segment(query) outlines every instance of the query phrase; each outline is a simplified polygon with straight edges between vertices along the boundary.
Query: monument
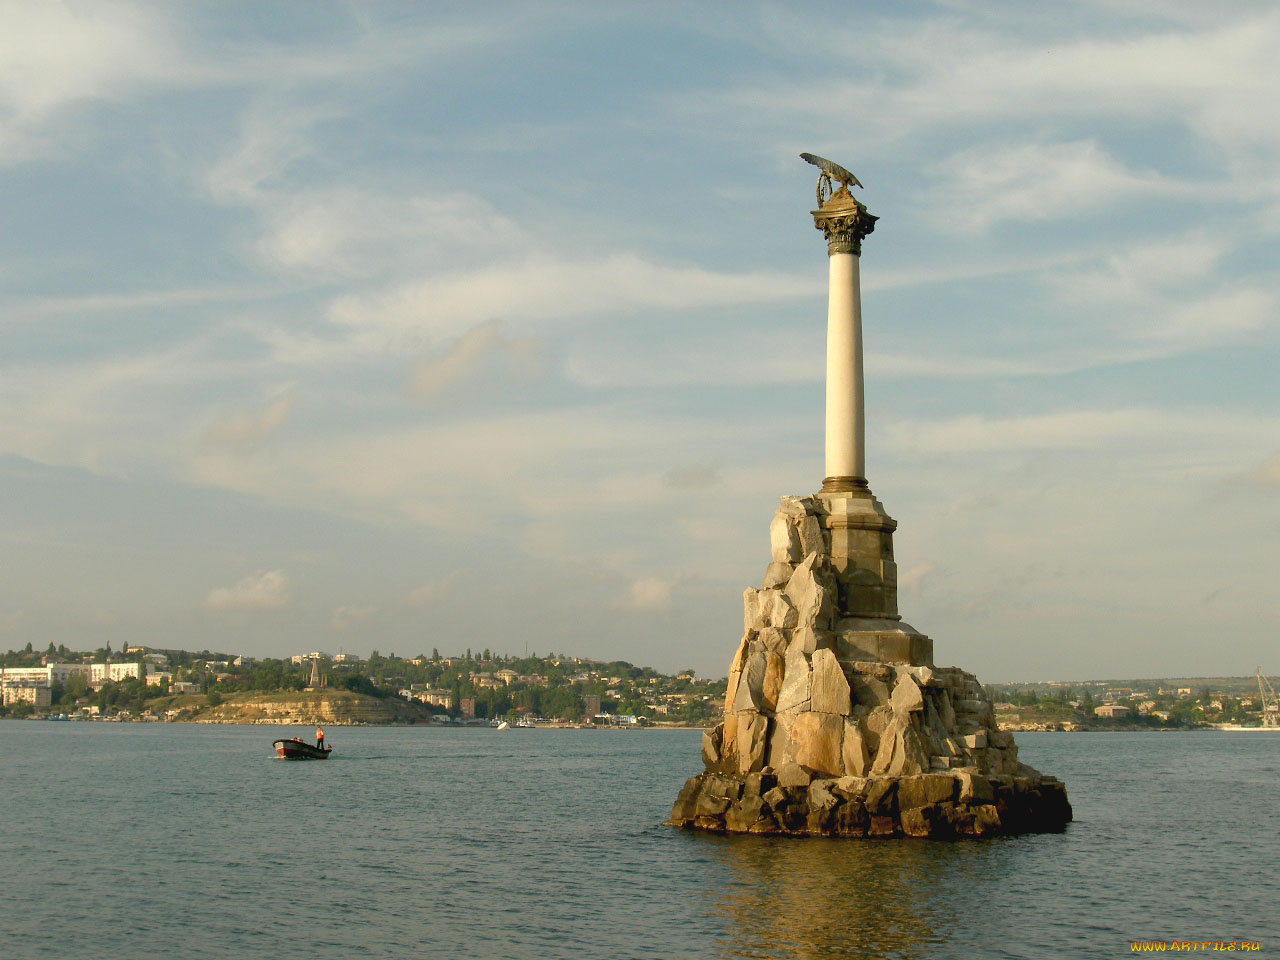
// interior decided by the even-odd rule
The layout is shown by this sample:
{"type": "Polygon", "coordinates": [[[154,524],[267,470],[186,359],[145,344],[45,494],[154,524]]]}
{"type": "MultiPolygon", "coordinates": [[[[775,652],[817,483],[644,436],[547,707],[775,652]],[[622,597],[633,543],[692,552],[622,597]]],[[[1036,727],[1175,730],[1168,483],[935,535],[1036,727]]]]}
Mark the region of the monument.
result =
{"type": "Polygon", "coordinates": [[[861,183],[843,167],[811,154],[800,155],[820,168],[814,223],[828,241],[829,285],[826,370],[825,477],[816,495],[783,497],[768,530],[771,555],[760,588],[750,587],[744,593],[744,634],[730,664],[723,722],[702,737],[704,772],[686,782],[672,809],[670,824],[707,831],[779,835],[956,837],[1059,830],[1073,817],[1063,783],[1020,762],[1013,737],[995,724],[993,706],[976,677],[956,667],[936,667],[932,640],[902,620],[898,612],[893,536],[897,525],[867,485],[859,261],[862,243],[878,220],[850,191],[861,183]]]}

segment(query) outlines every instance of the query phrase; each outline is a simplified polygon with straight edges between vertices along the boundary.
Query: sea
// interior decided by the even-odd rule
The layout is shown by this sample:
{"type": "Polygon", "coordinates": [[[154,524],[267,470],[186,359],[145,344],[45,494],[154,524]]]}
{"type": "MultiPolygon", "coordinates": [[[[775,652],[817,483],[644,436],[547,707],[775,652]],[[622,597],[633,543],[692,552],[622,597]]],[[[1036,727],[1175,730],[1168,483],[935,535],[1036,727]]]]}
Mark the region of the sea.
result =
{"type": "Polygon", "coordinates": [[[1066,781],[1076,819],[1063,833],[966,841],[789,839],[704,835],[662,825],[682,782],[700,770],[698,731],[599,731],[421,727],[330,728],[331,759],[288,763],[273,757],[272,739],[312,733],[302,728],[0,721],[0,958],[564,958],[1106,958],[1178,945],[1178,952],[1220,953],[1229,943],[1259,945],[1250,955],[1280,957],[1280,734],[1210,732],[1017,734],[1023,760],[1066,781]]]}

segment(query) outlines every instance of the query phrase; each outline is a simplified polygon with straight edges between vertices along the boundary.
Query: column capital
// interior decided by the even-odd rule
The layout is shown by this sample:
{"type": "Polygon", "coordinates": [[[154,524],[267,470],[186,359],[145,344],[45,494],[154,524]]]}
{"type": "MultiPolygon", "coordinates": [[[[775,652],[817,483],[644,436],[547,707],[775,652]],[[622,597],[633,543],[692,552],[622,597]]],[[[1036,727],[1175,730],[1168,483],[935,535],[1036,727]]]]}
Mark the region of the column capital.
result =
{"type": "Polygon", "coordinates": [[[847,253],[860,256],[862,239],[873,231],[877,217],[868,213],[866,206],[853,197],[846,185],[842,184],[840,188],[832,193],[816,210],[812,211],[816,228],[822,231],[828,242],[828,254],[847,253]]]}

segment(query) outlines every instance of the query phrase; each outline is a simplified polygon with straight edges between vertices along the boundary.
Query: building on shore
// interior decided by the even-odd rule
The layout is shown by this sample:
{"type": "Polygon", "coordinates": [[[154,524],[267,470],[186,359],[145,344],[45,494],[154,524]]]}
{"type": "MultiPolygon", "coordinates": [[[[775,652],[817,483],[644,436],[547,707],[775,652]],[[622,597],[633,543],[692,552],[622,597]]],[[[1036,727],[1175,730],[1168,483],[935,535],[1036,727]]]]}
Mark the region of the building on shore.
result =
{"type": "Polygon", "coordinates": [[[39,682],[5,679],[0,685],[0,705],[7,706],[20,703],[27,703],[38,709],[48,709],[51,705],[51,689],[47,684],[39,682]]]}
{"type": "Polygon", "coordinates": [[[1110,719],[1121,719],[1130,716],[1130,709],[1126,706],[1118,704],[1104,704],[1095,707],[1094,712],[1095,716],[1110,719]]]}

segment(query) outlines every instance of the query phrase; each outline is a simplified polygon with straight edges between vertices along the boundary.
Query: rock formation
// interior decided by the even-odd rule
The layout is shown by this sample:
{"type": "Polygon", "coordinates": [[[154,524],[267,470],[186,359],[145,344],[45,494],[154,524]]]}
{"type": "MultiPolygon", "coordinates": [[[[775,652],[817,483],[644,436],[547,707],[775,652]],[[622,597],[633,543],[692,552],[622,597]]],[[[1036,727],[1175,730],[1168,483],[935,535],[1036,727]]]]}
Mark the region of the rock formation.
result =
{"type": "Polygon", "coordinates": [[[971,836],[1059,829],[1072,818],[1063,784],[1019,762],[1013,735],[996,728],[992,704],[975,676],[955,667],[934,667],[932,641],[898,617],[892,535],[896,525],[866,487],[808,497],[784,497],[770,527],[772,557],[760,586],[744,593],[744,634],[729,668],[724,721],[702,737],[704,773],[689,780],[674,804],[670,822],[681,827],[740,833],[853,836],[971,836]]]}

